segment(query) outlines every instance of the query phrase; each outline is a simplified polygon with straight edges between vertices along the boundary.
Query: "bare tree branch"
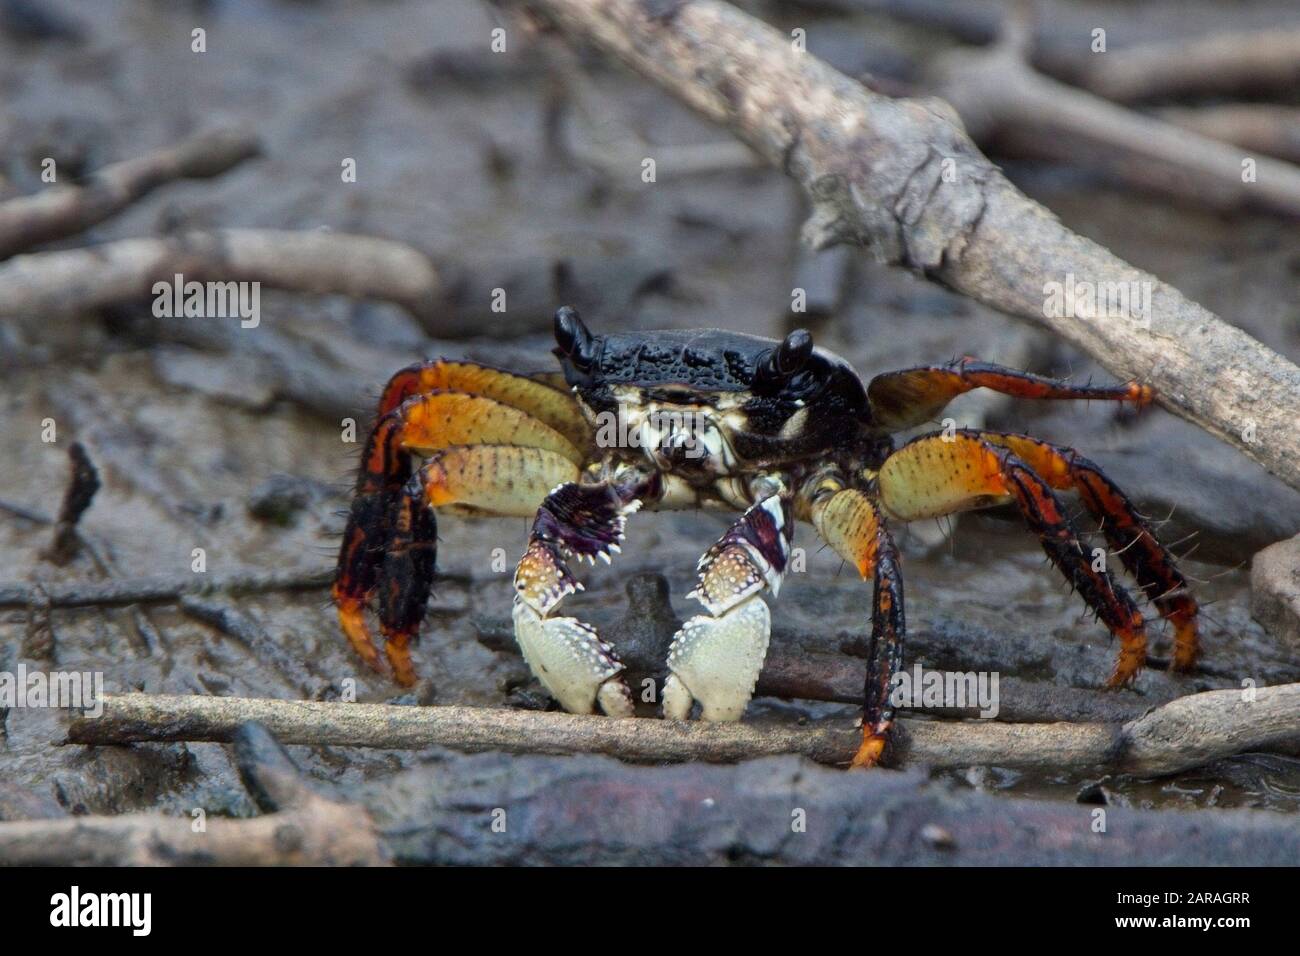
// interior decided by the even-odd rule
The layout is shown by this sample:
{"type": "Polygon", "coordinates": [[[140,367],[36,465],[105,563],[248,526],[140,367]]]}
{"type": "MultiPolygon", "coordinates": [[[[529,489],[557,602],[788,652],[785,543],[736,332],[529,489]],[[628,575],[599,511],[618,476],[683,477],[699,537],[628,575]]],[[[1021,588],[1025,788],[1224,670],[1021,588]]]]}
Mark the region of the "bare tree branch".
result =
{"type": "Polygon", "coordinates": [[[1300,163],[1300,108],[1279,106],[1274,104],[1235,103],[1194,108],[1170,107],[1159,110],[1156,114],[1166,121],[1208,137],[1235,144],[1248,150],[1283,159],[1291,163],[1300,163]]]}
{"type": "Polygon", "coordinates": [[[1028,65],[1023,52],[1010,42],[984,49],[955,51],[937,59],[931,89],[956,109],[974,140],[1022,155],[1083,164],[1110,172],[1129,184],[1223,210],[1253,207],[1290,217],[1300,217],[1300,167],[1266,156],[1246,156],[1240,148],[1176,124],[1136,112],[1048,78],[1028,65]],[[1253,177],[1243,177],[1243,159],[1254,163],[1253,177]]]}
{"type": "Polygon", "coordinates": [[[203,831],[195,832],[192,819],[152,814],[70,817],[65,819],[0,822],[0,861],[7,865],[173,866],[380,865],[387,858],[376,836],[367,825],[364,809],[311,796],[292,809],[247,820],[209,819],[203,831]]]}
{"type": "Polygon", "coordinates": [[[1273,29],[1268,31],[1217,34],[1193,40],[1181,39],[1132,46],[1092,56],[1077,79],[1085,87],[1109,99],[1122,101],[1202,94],[1230,94],[1270,90],[1291,91],[1300,85],[1300,29],[1273,29]]]}
{"type": "Polygon", "coordinates": [[[216,130],[199,134],[178,144],[102,168],[81,185],[52,187],[34,195],[10,200],[0,205],[0,261],[24,249],[78,233],[114,215],[160,186],[179,179],[215,177],[258,153],[260,148],[255,136],[238,130],[216,130]]]}
{"type": "Polygon", "coordinates": [[[724,125],[771,163],[802,183],[816,209],[805,229],[805,239],[818,248],[846,241],[870,247],[881,260],[912,268],[980,301],[1049,328],[1124,378],[1136,378],[1154,386],[1163,405],[1241,450],[1295,487],[1300,487],[1300,432],[1293,419],[1300,402],[1300,368],[1169,287],[1064,227],[1049,212],[1025,197],[975,148],[947,105],[938,100],[894,100],[875,94],[793,46],[787,36],[716,0],[519,0],[539,20],[556,25],[566,36],[614,55],[710,119],[724,125]],[[1084,282],[1150,292],[1150,322],[1106,315],[1062,315],[1046,306],[1048,283],[1084,282]]]}
{"type": "MultiPolygon", "coordinates": [[[[241,725],[255,720],[284,743],[409,748],[440,746],[466,751],[499,750],[520,753],[598,753],[633,761],[670,762],[686,761],[727,762],[792,752],[825,764],[847,765],[861,740],[859,729],[827,725],[803,727],[628,719],[449,706],[423,707],[130,693],[104,697],[101,717],[76,719],[68,731],[68,743],[103,744],[145,741],[229,741],[241,725]]],[[[1230,755],[1300,740],[1300,683],[1257,689],[1249,700],[1238,690],[1212,691],[1175,700],[1125,724],[1013,724],[978,721],[951,722],[902,719],[894,759],[901,763],[948,767],[987,765],[1072,770],[1103,768],[1146,776],[1171,774],[1230,755]]]]}

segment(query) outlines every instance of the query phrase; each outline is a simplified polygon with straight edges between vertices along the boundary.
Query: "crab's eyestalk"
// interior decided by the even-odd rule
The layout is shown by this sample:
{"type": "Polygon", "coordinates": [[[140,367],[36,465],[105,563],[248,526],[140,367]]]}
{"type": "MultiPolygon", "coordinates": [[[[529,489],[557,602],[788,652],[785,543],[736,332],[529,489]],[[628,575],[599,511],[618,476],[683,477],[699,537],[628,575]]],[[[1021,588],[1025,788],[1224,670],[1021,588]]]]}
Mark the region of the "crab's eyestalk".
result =
{"type": "Polygon", "coordinates": [[[775,391],[804,369],[813,353],[813,340],[811,335],[806,329],[796,329],[788,334],[783,341],[758,364],[755,374],[755,388],[759,391],[775,391]]]}
{"type": "Polygon", "coordinates": [[[593,365],[596,353],[594,338],[583,322],[575,309],[565,306],[557,310],[554,317],[554,332],[557,344],[554,354],[564,362],[570,363],[580,371],[588,371],[593,365]]]}

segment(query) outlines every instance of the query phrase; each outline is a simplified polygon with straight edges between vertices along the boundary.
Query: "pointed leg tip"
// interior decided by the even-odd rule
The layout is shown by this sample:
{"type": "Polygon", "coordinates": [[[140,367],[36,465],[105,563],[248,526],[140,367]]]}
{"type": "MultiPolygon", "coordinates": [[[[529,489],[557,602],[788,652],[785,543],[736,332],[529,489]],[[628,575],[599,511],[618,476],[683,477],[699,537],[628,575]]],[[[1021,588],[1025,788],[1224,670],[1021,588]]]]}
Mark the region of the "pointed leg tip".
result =
{"type": "Polygon", "coordinates": [[[403,633],[386,634],[385,653],[390,664],[395,682],[401,686],[407,688],[414,686],[418,679],[410,654],[411,635],[403,633]]]}
{"type": "Polygon", "coordinates": [[[335,597],[340,627],[356,653],[374,670],[382,672],[383,668],[377,648],[365,620],[365,612],[364,603],[356,598],[335,597]]]}
{"type": "Polygon", "coordinates": [[[1132,686],[1135,682],[1141,670],[1141,665],[1130,667],[1119,665],[1108,679],[1105,685],[1107,689],[1120,689],[1132,686]]]}
{"type": "Polygon", "coordinates": [[[865,734],[862,742],[850,765],[850,769],[868,769],[878,766],[886,748],[887,738],[885,734],[876,733],[872,734],[865,734]]]}

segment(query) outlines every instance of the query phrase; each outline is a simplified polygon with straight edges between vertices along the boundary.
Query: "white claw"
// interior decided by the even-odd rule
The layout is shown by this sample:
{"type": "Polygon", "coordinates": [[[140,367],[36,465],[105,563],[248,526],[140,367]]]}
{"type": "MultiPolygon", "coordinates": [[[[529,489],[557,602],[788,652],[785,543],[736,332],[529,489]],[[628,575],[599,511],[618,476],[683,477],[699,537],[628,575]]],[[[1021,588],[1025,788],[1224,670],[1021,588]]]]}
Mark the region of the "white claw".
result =
{"type": "Polygon", "coordinates": [[[571,617],[542,617],[524,601],[516,599],[513,612],[516,638],[526,661],[537,678],[568,712],[580,714],[592,714],[598,701],[602,711],[610,716],[633,717],[633,707],[630,693],[620,674],[625,665],[616,660],[593,628],[571,617]]]}
{"type": "Polygon", "coordinates": [[[770,611],[762,599],[754,596],[716,617],[701,614],[688,620],[675,636],[668,658],[670,673],[664,688],[664,715],[671,719],[687,719],[693,698],[702,704],[701,719],[716,721],[739,721],[752,695],[767,652],[770,633],[770,611]]]}

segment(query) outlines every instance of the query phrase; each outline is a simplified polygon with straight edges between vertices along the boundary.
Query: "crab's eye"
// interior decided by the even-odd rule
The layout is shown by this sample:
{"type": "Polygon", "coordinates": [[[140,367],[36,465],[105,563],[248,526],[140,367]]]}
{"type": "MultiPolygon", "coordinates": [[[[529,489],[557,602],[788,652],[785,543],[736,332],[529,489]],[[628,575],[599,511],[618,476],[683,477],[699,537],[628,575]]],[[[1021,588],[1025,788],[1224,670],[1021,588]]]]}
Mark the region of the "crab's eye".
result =
{"type": "Polygon", "coordinates": [[[554,332],[558,347],[557,354],[572,361],[577,367],[587,367],[593,358],[593,338],[575,309],[566,306],[557,310],[554,317],[554,332]]]}
{"type": "Polygon", "coordinates": [[[812,335],[806,330],[798,329],[789,333],[775,352],[772,359],[774,370],[783,377],[795,374],[803,367],[812,353],[813,345],[812,335]]]}
{"type": "Polygon", "coordinates": [[[807,364],[812,353],[813,345],[811,334],[807,330],[800,329],[790,332],[783,341],[759,360],[755,373],[754,388],[761,393],[772,394],[788,387],[790,382],[807,364]]]}

